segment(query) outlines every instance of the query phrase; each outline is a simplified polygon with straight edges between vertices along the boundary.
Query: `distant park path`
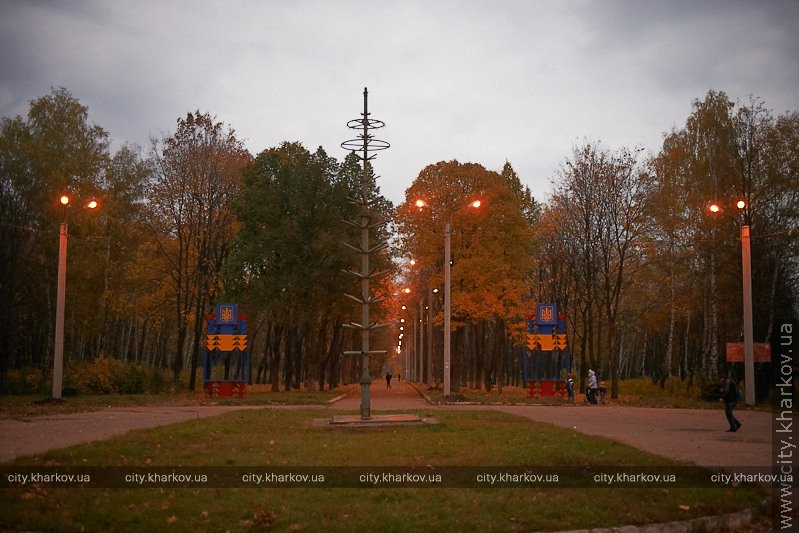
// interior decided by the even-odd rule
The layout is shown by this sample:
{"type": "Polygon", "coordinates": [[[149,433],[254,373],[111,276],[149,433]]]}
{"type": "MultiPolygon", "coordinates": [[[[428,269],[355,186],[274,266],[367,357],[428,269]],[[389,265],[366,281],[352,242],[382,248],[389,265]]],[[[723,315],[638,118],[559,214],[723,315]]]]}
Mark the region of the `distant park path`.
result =
{"type": "MultiPolygon", "coordinates": [[[[451,405],[435,406],[427,404],[413,386],[405,381],[393,382],[390,390],[383,380],[373,382],[370,392],[372,413],[391,410],[443,409],[500,411],[575,430],[590,435],[606,437],[655,454],[704,466],[723,467],[770,466],[771,440],[771,413],[755,411],[737,411],[736,415],[744,424],[738,433],[725,433],[726,425],[723,410],[646,408],[610,405],[600,406],[506,406],[451,405]]],[[[81,443],[101,440],[133,430],[198,419],[244,409],[274,408],[278,409],[319,408],[319,406],[188,406],[184,407],[123,407],[71,414],[0,418],[0,462],[6,462],[20,456],[36,454],[81,443]]],[[[360,393],[356,392],[333,404],[331,411],[359,411],[360,393]]]]}

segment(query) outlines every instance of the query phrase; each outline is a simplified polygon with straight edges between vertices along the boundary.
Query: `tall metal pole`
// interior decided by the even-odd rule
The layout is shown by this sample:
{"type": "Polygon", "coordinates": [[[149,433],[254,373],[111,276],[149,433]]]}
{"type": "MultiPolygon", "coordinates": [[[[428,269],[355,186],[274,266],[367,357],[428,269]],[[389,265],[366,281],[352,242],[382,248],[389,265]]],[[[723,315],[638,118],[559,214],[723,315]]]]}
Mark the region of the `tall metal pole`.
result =
{"type": "Polygon", "coordinates": [[[369,294],[369,231],[370,217],[368,211],[368,129],[368,90],[364,88],[364,99],[363,122],[364,126],[363,143],[363,152],[364,156],[361,181],[362,193],[361,218],[361,248],[364,252],[361,256],[361,294],[362,302],[361,324],[365,327],[361,331],[362,343],[361,372],[360,380],[361,390],[361,399],[360,414],[362,419],[369,419],[371,410],[370,401],[370,392],[371,378],[369,366],[370,340],[368,327],[370,323],[369,294]]]}
{"type": "Polygon", "coordinates": [[[67,221],[63,221],[60,226],[59,251],[59,258],[57,278],[57,291],[56,312],[54,357],[52,395],[53,399],[60,400],[62,396],[63,364],[64,324],[65,292],[67,257],[68,231],[67,221]]]}
{"type": "Polygon", "coordinates": [[[428,292],[428,311],[427,316],[428,324],[427,347],[427,354],[428,352],[427,363],[426,382],[430,387],[434,383],[433,378],[433,367],[432,363],[433,355],[433,323],[432,319],[433,303],[433,294],[432,287],[429,287],[428,292]]]}
{"type": "Polygon", "coordinates": [[[451,332],[450,328],[451,314],[451,267],[450,263],[451,249],[451,221],[447,220],[445,228],[444,265],[445,280],[444,281],[444,319],[443,327],[444,339],[444,396],[450,396],[451,392],[450,365],[451,355],[451,332]]]}
{"type": "Polygon", "coordinates": [[[415,377],[417,382],[423,382],[424,356],[424,298],[422,297],[419,304],[419,320],[418,318],[419,332],[418,341],[419,345],[418,358],[417,373],[415,377]]]}
{"type": "Polygon", "coordinates": [[[410,364],[409,368],[410,372],[408,377],[409,381],[415,381],[416,365],[417,343],[417,332],[418,322],[414,317],[413,324],[410,328],[411,330],[409,333],[411,339],[412,349],[410,356],[410,364]]]}
{"type": "Polygon", "coordinates": [[[344,244],[360,254],[361,260],[361,271],[345,270],[360,280],[361,290],[359,296],[345,295],[349,298],[361,304],[361,324],[351,323],[345,326],[361,331],[361,351],[345,351],[345,354],[359,356],[361,370],[359,382],[361,386],[361,400],[360,413],[361,419],[367,420],[371,418],[370,392],[371,378],[369,366],[370,355],[385,354],[387,350],[370,350],[370,330],[387,326],[370,323],[370,304],[380,301],[385,298],[372,298],[369,293],[369,279],[386,273],[370,270],[369,255],[387,247],[387,243],[380,243],[370,248],[369,237],[369,228],[378,225],[373,223],[369,212],[370,196],[372,189],[369,174],[369,162],[374,156],[369,155],[370,145],[373,151],[385,149],[390,146],[387,142],[374,139],[368,130],[382,127],[384,122],[368,118],[368,90],[364,87],[363,96],[363,109],[362,118],[349,121],[348,126],[353,129],[362,131],[358,138],[341,143],[343,148],[361,152],[359,156],[362,163],[361,188],[360,198],[351,198],[350,202],[360,207],[360,215],[353,221],[344,221],[362,231],[358,246],[344,244]]]}
{"type": "Polygon", "coordinates": [[[751,267],[750,238],[750,229],[748,225],[742,225],[740,229],[740,234],[742,249],[743,320],[744,346],[745,400],[747,405],[754,406],[756,397],[755,391],[753,341],[752,306],[751,267]]]}

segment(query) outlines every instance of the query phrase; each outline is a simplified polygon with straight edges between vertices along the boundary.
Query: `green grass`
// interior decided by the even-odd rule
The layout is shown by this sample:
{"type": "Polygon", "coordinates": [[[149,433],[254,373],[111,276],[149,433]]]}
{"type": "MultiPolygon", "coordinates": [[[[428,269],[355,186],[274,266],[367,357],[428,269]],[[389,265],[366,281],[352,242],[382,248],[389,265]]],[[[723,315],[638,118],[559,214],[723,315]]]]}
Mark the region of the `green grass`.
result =
{"type": "MultiPolygon", "coordinates": [[[[698,409],[720,409],[718,401],[707,401],[702,399],[699,385],[687,386],[687,382],[676,378],[669,382],[662,388],[647,378],[620,380],[619,387],[619,399],[610,400],[610,382],[606,380],[607,392],[606,401],[613,404],[643,407],[698,409]]],[[[491,392],[484,389],[462,388],[451,396],[447,401],[484,404],[532,405],[562,405],[566,402],[560,398],[529,398],[525,387],[504,386],[501,394],[495,387],[491,392]]],[[[443,389],[438,388],[428,388],[423,384],[416,385],[435,403],[444,403],[443,389]]],[[[762,402],[751,409],[740,402],[738,409],[771,410],[770,402],[762,402]]],[[[585,396],[578,391],[575,395],[575,403],[585,403],[585,396]]]]}
{"type": "Polygon", "coordinates": [[[269,391],[263,386],[258,386],[257,392],[248,391],[244,398],[206,398],[201,391],[194,393],[168,394],[134,394],[130,395],[116,394],[64,396],[61,402],[55,403],[48,401],[48,396],[43,394],[15,395],[0,395],[0,416],[31,416],[91,411],[109,407],[174,406],[217,405],[324,405],[334,398],[348,391],[348,388],[320,391],[297,390],[274,392],[269,391]]]}
{"type": "MultiPolygon", "coordinates": [[[[475,531],[543,530],[618,526],[676,520],[759,507],[762,495],[753,489],[626,489],[502,488],[493,489],[363,488],[225,489],[147,488],[125,489],[53,489],[40,487],[0,490],[1,528],[46,531],[250,531],[271,528],[277,531],[387,531],[452,530],[475,531]]],[[[358,429],[336,429],[313,426],[312,419],[330,417],[330,410],[263,410],[230,413],[222,416],[134,432],[102,442],[76,446],[37,457],[17,459],[13,464],[23,467],[50,465],[107,466],[400,466],[423,465],[450,466],[625,466],[668,466],[675,462],[609,441],[495,412],[419,412],[420,416],[438,418],[439,425],[358,429]]]]}

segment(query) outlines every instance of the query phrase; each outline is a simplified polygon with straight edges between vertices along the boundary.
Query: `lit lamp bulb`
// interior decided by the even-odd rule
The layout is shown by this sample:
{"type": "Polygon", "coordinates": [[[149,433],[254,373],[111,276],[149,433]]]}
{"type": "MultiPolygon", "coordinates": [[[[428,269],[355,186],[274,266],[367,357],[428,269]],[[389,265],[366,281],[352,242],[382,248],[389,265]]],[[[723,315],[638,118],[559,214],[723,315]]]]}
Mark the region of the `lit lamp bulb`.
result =
{"type": "Polygon", "coordinates": [[[61,204],[65,206],[69,204],[70,202],[70,197],[66,195],[62,195],[59,200],[61,204]]]}

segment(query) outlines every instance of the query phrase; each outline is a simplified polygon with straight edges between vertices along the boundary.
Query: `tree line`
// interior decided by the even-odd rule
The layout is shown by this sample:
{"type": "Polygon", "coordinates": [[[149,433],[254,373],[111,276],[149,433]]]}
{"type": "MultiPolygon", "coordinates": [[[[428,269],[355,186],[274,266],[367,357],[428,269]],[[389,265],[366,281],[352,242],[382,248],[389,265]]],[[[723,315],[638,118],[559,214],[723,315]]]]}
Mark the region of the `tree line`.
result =
{"type": "MultiPolygon", "coordinates": [[[[525,318],[534,302],[556,302],[568,318],[570,346],[582,376],[590,366],[610,380],[613,397],[620,378],[647,375],[665,385],[674,376],[700,382],[725,370],[724,342],[741,338],[740,248],[735,223],[751,227],[755,340],[768,341],[776,318],[796,316],[799,248],[799,116],[794,111],[774,117],[761,101],[733,102],[723,93],[712,91],[695,103],[685,125],[666,134],[659,153],[646,155],[636,148],[607,149],[601,142],[586,141],[574,147],[552,179],[553,195],[542,204],[507,162],[498,172],[475,163],[439,162],[423,168],[396,209],[373,184],[371,194],[380,237],[395,244],[376,258],[376,268],[395,272],[373,290],[388,299],[375,306],[378,319],[395,325],[380,332],[377,343],[394,347],[403,324],[422,324],[432,380],[441,379],[442,291],[444,226],[451,222],[452,268],[453,387],[519,384],[521,377],[520,357],[525,345],[525,318]],[[728,216],[712,216],[705,210],[711,200],[726,204],[728,216]],[[739,197],[747,202],[742,214],[728,204],[739,197]],[[481,208],[467,207],[477,198],[481,208]]],[[[0,387],[11,370],[39,369],[42,381],[52,365],[58,226],[66,219],[70,236],[65,329],[65,360],[69,363],[109,358],[168,371],[173,382],[193,389],[204,344],[206,316],[218,301],[238,301],[249,318],[253,382],[271,384],[272,390],[333,387],[358,379],[357,359],[341,353],[358,347],[353,333],[341,326],[358,315],[355,304],[343,296],[354,283],[343,271],[357,264],[357,257],[341,243],[353,241],[353,229],[342,222],[355,214],[348,200],[360,191],[360,163],[352,153],[339,161],[320,148],[312,152],[297,142],[285,142],[252,156],[232,129],[208,113],[191,112],[176,121],[174,132],[153,140],[147,150],[125,144],[112,153],[107,131],[89,122],[88,109],[61,87],[31,102],[27,116],[2,118],[0,136],[0,387]],[[93,213],[58,206],[57,197],[66,190],[81,199],[98,198],[102,208],[93,213]]],[[[393,349],[385,359],[373,358],[372,372],[404,360],[393,349]]],[[[403,329],[406,347],[411,328],[403,329]]]]}
{"type": "MultiPolygon", "coordinates": [[[[741,379],[743,370],[725,361],[725,342],[742,341],[742,289],[740,225],[750,226],[755,342],[771,340],[776,317],[796,318],[799,281],[799,114],[791,111],[775,118],[759,99],[734,103],[723,93],[712,91],[696,102],[684,126],[666,133],[659,153],[645,155],[640,148],[607,148],[599,141],[585,141],[575,146],[552,178],[553,194],[544,205],[536,201],[507,162],[500,173],[455,161],[428,166],[419,174],[396,212],[407,262],[414,258],[415,267],[406,273],[406,281],[417,289],[407,314],[436,340],[442,335],[433,329],[441,324],[441,299],[424,287],[442,287],[444,219],[452,219],[453,380],[456,385],[490,388],[520,382],[520,356],[524,349],[524,316],[533,312],[535,302],[555,302],[567,316],[569,343],[583,385],[590,367],[610,382],[611,397],[617,397],[620,378],[649,376],[663,387],[676,377],[701,385],[713,384],[718,374],[734,373],[741,379]],[[473,198],[484,198],[484,213],[451,215],[473,198]],[[425,199],[426,215],[415,207],[417,198],[425,199]],[[724,211],[713,215],[707,207],[716,202],[724,211]],[[414,311],[421,302],[434,313],[414,311]],[[746,204],[741,211],[735,205],[740,199],[746,204]]],[[[433,355],[433,381],[441,380],[441,343],[435,342],[422,349],[433,355]]],[[[768,393],[768,367],[757,364],[758,395],[768,393]]],[[[416,376],[428,379],[423,369],[416,376]]]]}

